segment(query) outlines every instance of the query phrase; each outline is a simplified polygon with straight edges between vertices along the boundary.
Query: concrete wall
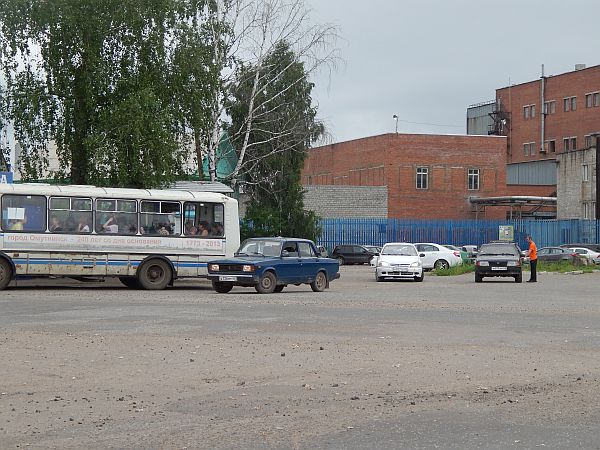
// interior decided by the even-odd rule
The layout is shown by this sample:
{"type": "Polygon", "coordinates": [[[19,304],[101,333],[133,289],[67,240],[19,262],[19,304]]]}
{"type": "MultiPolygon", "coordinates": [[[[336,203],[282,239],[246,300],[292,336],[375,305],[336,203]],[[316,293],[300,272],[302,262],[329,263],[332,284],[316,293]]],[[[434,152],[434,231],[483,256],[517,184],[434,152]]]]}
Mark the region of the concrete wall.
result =
{"type": "Polygon", "coordinates": [[[557,205],[557,218],[562,219],[583,218],[583,204],[588,203],[591,214],[589,218],[595,218],[595,213],[593,205],[596,200],[595,177],[596,148],[592,148],[564,153],[557,156],[558,164],[557,205]],[[583,165],[588,165],[588,181],[583,180],[583,165]]]}
{"type": "Polygon", "coordinates": [[[387,187],[383,186],[345,186],[323,185],[311,185],[305,187],[304,203],[305,209],[314,211],[320,216],[324,218],[351,217],[374,217],[387,218],[388,214],[387,204],[388,202],[388,196],[387,187]]]}

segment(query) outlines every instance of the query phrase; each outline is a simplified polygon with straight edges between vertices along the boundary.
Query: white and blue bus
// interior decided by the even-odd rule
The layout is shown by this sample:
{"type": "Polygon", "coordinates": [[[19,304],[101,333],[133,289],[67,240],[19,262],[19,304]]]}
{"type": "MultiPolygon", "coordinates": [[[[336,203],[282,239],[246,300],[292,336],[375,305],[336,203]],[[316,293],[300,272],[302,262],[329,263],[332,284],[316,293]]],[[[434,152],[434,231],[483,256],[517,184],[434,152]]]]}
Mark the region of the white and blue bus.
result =
{"type": "Polygon", "coordinates": [[[37,277],[68,277],[81,278],[118,277],[127,287],[149,289],[163,289],[179,278],[207,277],[207,260],[223,257],[231,257],[238,248],[240,242],[238,205],[236,200],[220,193],[179,190],[154,190],[107,188],[72,185],[26,184],[0,184],[0,290],[6,288],[12,280],[20,276],[37,277]]]}

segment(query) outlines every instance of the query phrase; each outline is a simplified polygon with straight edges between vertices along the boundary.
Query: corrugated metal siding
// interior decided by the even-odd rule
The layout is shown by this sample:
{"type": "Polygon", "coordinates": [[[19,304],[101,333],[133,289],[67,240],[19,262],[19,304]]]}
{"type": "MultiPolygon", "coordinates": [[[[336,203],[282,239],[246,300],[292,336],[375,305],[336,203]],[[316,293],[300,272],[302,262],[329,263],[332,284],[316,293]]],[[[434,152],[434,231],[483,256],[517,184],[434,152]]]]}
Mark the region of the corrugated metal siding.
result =
{"type": "Polygon", "coordinates": [[[489,114],[493,112],[496,108],[496,104],[495,101],[491,103],[469,107],[467,110],[467,135],[488,135],[488,132],[493,125],[493,121],[489,114]]]}
{"type": "Polygon", "coordinates": [[[536,161],[520,163],[508,164],[507,167],[506,180],[507,184],[530,185],[557,185],[557,177],[556,160],[550,160],[548,161],[536,161]]]}

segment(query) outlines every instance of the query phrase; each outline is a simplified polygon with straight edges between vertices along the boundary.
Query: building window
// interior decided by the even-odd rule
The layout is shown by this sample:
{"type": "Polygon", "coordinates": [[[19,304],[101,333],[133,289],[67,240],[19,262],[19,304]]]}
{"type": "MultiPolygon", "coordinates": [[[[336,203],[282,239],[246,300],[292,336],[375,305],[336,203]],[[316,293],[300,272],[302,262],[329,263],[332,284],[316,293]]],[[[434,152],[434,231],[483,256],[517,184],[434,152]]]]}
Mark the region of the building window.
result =
{"type": "Polygon", "coordinates": [[[576,137],[568,137],[570,138],[565,138],[563,139],[563,143],[564,151],[575,150],[577,149],[577,144],[576,137]]]}
{"type": "Polygon", "coordinates": [[[479,175],[480,177],[479,169],[468,169],[468,190],[479,190],[479,175]]]}
{"type": "Polygon", "coordinates": [[[523,145],[524,151],[524,155],[527,156],[531,156],[535,155],[535,142],[531,142],[533,143],[524,143],[523,145]]]}
{"type": "Polygon", "coordinates": [[[535,118],[536,114],[536,109],[535,105],[527,105],[523,107],[523,109],[524,119],[535,118]]]}
{"type": "Polygon", "coordinates": [[[595,207],[596,203],[594,202],[584,202],[582,205],[583,208],[582,213],[583,219],[594,219],[595,217],[595,207]]]}
{"type": "Polygon", "coordinates": [[[600,106],[600,92],[594,92],[592,93],[585,94],[586,108],[596,107],[600,106]]]}
{"type": "Polygon", "coordinates": [[[593,136],[591,135],[585,135],[585,148],[588,148],[593,147],[593,136]]]}
{"type": "Polygon", "coordinates": [[[582,165],[582,181],[584,182],[588,182],[589,180],[589,165],[582,165]]]}
{"type": "Polygon", "coordinates": [[[556,112],[556,101],[553,100],[551,101],[544,102],[544,114],[548,115],[549,114],[555,114],[556,112]]]}
{"type": "Polygon", "coordinates": [[[417,167],[416,172],[416,188],[419,189],[428,189],[428,168],[426,167],[417,167]]]}
{"type": "Polygon", "coordinates": [[[544,151],[546,152],[555,153],[555,140],[549,140],[544,143],[544,151]]]}
{"type": "Polygon", "coordinates": [[[578,99],[574,96],[572,97],[567,97],[563,99],[564,107],[564,111],[566,112],[571,111],[575,111],[576,109],[577,103],[576,99],[578,99]]]}

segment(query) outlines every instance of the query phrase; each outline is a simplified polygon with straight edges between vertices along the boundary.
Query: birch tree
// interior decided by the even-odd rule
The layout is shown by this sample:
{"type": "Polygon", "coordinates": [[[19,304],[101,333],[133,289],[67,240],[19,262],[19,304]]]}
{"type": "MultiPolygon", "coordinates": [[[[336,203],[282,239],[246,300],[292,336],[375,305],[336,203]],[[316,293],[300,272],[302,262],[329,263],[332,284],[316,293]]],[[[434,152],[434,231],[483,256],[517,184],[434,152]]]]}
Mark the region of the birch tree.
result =
{"type": "MultiPolygon", "coordinates": [[[[231,140],[239,156],[234,170],[229,177],[229,183],[235,188],[241,176],[253,170],[258,160],[270,155],[254,154],[254,148],[261,144],[250,139],[256,124],[278,98],[318,70],[333,70],[339,60],[335,46],[338,31],[331,25],[316,25],[311,23],[309,11],[302,0],[232,0],[222,2],[222,15],[217,23],[228,22],[233,33],[215,56],[220,58],[225,69],[221,74],[220,93],[214,96],[215,104],[213,111],[214,125],[207,146],[210,178],[214,181],[216,177],[216,152],[223,130],[228,129],[231,140]],[[273,55],[282,42],[291,50],[292,58],[287,66],[278,68],[279,73],[274,74],[265,66],[268,55],[273,55]],[[282,86],[278,92],[269,88],[274,79],[284,77],[296,62],[303,64],[304,72],[295,79],[288,77],[288,86],[282,86]],[[231,120],[226,109],[233,101],[245,102],[247,106],[244,118],[237,121],[233,127],[229,126],[231,120]],[[244,99],[240,97],[240,90],[233,99],[233,89],[242,85],[247,86],[244,99]],[[264,98],[265,89],[272,98],[264,98]]],[[[281,136],[292,133],[297,124],[290,122],[279,132],[281,136]]],[[[291,149],[282,147],[272,149],[272,154],[281,153],[291,149]]],[[[267,138],[272,141],[278,140],[277,134],[267,138]]]]}

